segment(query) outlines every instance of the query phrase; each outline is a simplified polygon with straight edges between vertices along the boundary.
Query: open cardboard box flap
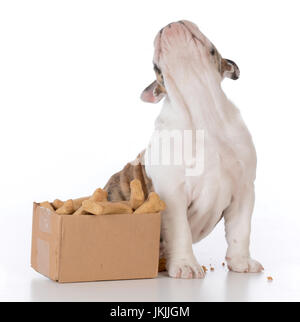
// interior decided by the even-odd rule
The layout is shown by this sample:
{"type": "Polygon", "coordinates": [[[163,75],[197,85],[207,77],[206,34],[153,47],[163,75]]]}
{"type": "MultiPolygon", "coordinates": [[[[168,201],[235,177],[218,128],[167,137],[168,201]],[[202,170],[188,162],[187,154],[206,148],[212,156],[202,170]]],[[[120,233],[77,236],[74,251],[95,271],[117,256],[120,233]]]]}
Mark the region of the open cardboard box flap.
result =
{"type": "Polygon", "coordinates": [[[130,214],[103,215],[99,216],[87,215],[78,216],[66,215],[59,215],[49,209],[41,207],[34,202],[33,211],[31,266],[37,271],[53,280],[60,282],[76,282],[106,280],[135,279],[142,278],[153,278],[157,276],[158,270],[160,233],[160,213],[136,215],[130,214]]]}

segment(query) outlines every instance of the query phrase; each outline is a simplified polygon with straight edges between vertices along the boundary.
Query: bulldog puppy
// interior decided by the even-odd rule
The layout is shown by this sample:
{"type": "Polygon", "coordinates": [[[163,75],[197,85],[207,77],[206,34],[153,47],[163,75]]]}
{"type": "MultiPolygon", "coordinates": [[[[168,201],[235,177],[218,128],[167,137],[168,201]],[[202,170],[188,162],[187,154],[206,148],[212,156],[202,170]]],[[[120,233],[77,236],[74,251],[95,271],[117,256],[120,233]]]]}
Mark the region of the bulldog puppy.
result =
{"type": "Polygon", "coordinates": [[[188,21],[179,21],[168,25],[159,32],[154,41],[155,48],[153,61],[156,80],[145,89],[141,97],[144,102],[156,103],[165,98],[163,106],[155,124],[155,134],[175,130],[184,136],[184,131],[189,131],[194,139],[190,140],[174,140],[173,150],[190,149],[194,153],[192,157],[184,158],[182,164],[167,164],[163,162],[152,164],[149,160],[157,151],[152,139],[146,150],[141,153],[133,164],[128,164],[123,170],[112,177],[105,188],[111,201],[128,200],[130,193],[130,181],[136,177],[141,181],[146,199],[150,191],[155,191],[167,205],[162,214],[161,246],[166,262],[166,267],[170,276],[180,278],[204,278],[205,272],[193,254],[192,245],[207,236],[224,216],[226,237],[228,245],[226,258],[229,269],[236,272],[259,272],[264,269],[260,263],[251,258],[249,248],[251,220],[254,203],[254,184],[256,172],[256,152],[249,132],[242,119],[238,109],[228,100],[221,87],[221,81],[226,77],[238,80],[240,72],[234,61],[223,58],[212,43],[202,34],[196,25],[188,21]],[[196,140],[198,133],[202,133],[203,140],[196,140]]]}

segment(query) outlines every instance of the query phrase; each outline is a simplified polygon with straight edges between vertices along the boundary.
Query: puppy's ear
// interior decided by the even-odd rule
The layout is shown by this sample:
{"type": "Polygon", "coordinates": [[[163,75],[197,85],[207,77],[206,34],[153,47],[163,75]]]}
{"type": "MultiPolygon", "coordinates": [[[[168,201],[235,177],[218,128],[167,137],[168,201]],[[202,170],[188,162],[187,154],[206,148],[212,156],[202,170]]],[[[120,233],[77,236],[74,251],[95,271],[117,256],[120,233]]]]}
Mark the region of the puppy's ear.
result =
{"type": "Polygon", "coordinates": [[[141,95],[141,99],[145,102],[152,103],[157,103],[164,97],[166,93],[164,88],[156,81],[155,81],[149,85],[142,93],[141,95]]]}
{"type": "Polygon", "coordinates": [[[233,80],[237,80],[239,78],[240,74],[240,72],[238,66],[232,61],[228,59],[222,59],[221,68],[221,73],[223,77],[227,77],[233,79],[233,80]]]}

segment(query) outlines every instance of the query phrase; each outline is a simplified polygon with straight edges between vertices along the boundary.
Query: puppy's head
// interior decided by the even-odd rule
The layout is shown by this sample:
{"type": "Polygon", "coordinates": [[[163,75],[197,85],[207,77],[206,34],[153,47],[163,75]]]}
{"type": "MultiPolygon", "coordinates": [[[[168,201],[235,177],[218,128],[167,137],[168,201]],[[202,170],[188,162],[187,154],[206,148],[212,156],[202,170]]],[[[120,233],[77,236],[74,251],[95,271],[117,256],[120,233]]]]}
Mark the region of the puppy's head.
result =
{"type": "Polygon", "coordinates": [[[239,69],[233,61],[223,58],[215,47],[200,31],[196,25],[188,21],[183,20],[178,22],[172,23],[160,30],[155,39],[154,44],[155,49],[153,63],[156,76],[156,80],[152,83],[142,92],[141,99],[146,102],[156,103],[160,101],[167,93],[165,81],[166,76],[174,78],[178,78],[185,79],[186,72],[189,68],[197,73],[208,73],[216,75],[221,80],[226,77],[234,80],[238,79],[240,74],[239,69]]]}

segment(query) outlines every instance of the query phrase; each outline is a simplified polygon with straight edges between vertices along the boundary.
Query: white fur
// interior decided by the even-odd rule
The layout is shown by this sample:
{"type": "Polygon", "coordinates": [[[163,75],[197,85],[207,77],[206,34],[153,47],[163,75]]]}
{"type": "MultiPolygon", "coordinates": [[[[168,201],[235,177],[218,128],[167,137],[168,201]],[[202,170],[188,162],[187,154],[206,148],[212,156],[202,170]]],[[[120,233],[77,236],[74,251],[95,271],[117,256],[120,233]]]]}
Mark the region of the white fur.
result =
{"type": "MultiPolygon", "coordinates": [[[[221,87],[222,78],[212,61],[209,55],[208,47],[210,43],[199,31],[197,35],[202,41],[193,40],[190,33],[180,23],[175,23],[170,27],[166,27],[161,34],[161,39],[156,39],[155,61],[160,67],[163,73],[167,96],[155,125],[155,130],[203,130],[205,135],[204,152],[204,171],[200,176],[185,176],[185,164],[178,166],[173,165],[167,166],[146,164],[146,173],[152,180],[155,190],[167,204],[167,208],[162,215],[162,232],[164,255],[167,260],[167,269],[170,276],[186,278],[202,278],[206,274],[196,260],[192,250],[192,244],[199,241],[209,234],[224,215],[225,221],[226,238],[228,243],[226,258],[229,268],[238,272],[257,272],[262,270],[262,266],[257,262],[251,259],[249,251],[250,225],[254,202],[254,184],[256,168],[256,154],[251,137],[242,119],[238,110],[226,97],[221,87]]],[[[145,152],[151,154],[151,143],[145,152]]]]}

